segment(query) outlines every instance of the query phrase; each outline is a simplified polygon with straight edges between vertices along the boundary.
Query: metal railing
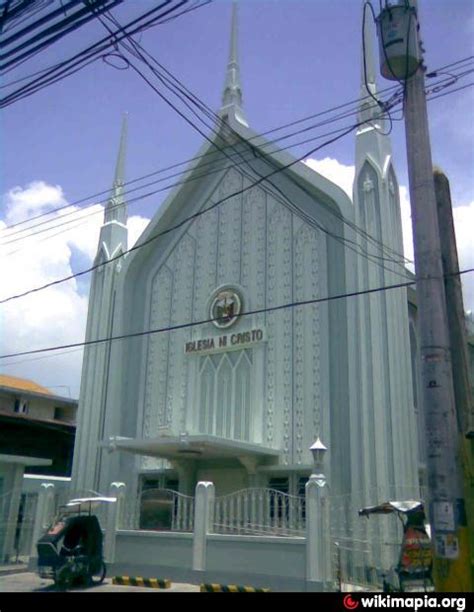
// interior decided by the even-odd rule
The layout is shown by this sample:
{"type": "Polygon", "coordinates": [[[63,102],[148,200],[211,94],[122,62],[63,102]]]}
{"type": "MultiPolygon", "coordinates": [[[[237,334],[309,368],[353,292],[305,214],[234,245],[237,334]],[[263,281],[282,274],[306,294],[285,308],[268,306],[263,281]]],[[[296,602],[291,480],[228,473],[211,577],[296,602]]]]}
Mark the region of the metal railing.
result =
{"type": "Polygon", "coordinates": [[[128,497],[125,501],[123,511],[119,521],[119,529],[192,532],[194,528],[194,498],[169,489],[154,488],[143,491],[140,497],[133,499],[128,497]]]}
{"type": "Polygon", "coordinates": [[[293,496],[270,488],[251,488],[242,490],[217,498],[214,504],[214,533],[249,535],[292,536],[305,536],[305,497],[293,496]]]}

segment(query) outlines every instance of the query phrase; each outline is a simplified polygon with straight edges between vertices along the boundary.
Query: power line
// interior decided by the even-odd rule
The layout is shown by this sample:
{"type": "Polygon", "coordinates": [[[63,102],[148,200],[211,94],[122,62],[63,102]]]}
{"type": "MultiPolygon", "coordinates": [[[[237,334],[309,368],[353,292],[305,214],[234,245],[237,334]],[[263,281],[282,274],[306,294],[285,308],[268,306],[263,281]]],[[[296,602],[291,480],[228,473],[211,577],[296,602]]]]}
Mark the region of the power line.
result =
{"type": "MultiPolygon", "coordinates": [[[[55,65],[40,77],[23,86],[0,100],[0,108],[10,105],[14,102],[34,94],[45,87],[59,81],[82,68],[88,63],[95,61],[103,53],[118,43],[125,34],[120,35],[114,32],[112,36],[109,35],[79,52],[67,60],[55,65]]],[[[161,4],[146,12],[126,25],[124,29],[132,28],[126,35],[132,35],[160,23],[159,20],[174,13],[189,0],[177,0],[177,4],[169,8],[165,8],[174,0],[164,0],[161,4]],[[155,14],[163,9],[165,10],[158,14],[155,14]],[[143,23],[144,18],[149,20],[143,23]]],[[[211,0],[207,0],[198,7],[208,4],[211,0]]]]}
{"type": "Polygon", "coordinates": [[[363,123],[364,122],[358,122],[335,137],[326,141],[319,146],[314,148],[307,152],[302,156],[266,175],[252,184],[240,190],[229,195],[210,206],[198,212],[183,220],[179,223],[157,234],[142,242],[139,242],[128,250],[113,257],[107,261],[95,264],[89,268],[63,278],[15,295],[0,300],[0,304],[8,302],[62,283],[89,273],[96,269],[109,264],[136,250],[145,246],[162,236],[181,227],[185,224],[206,213],[222,203],[260,184],[268,178],[292,166],[313,154],[324,147],[341,138],[363,123]]]}
{"type": "MultiPolygon", "coordinates": [[[[97,202],[93,202],[88,205],[64,214],[60,218],[56,217],[19,229],[14,232],[9,232],[9,230],[63,210],[70,208],[99,195],[106,193],[110,193],[111,188],[73,202],[55,208],[30,218],[15,223],[0,229],[0,232],[9,233],[8,238],[28,232],[37,227],[50,224],[50,226],[34,234],[28,233],[15,239],[3,241],[3,245],[10,244],[28,238],[32,238],[43,231],[48,231],[67,224],[69,222],[64,222],[64,218],[73,215],[80,218],[83,211],[98,204],[107,202],[107,199],[97,202]],[[54,223],[59,220],[61,223],[54,223]]],[[[275,143],[280,141],[321,126],[329,124],[345,117],[351,116],[357,113],[357,110],[341,114],[327,120],[282,136],[270,141],[265,142],[258,147],[261,149],[269,147],[275,143]]],[[[191,161],[206,157],[214,157],[217,153],[213,151],[204,154],[142,176],[124,183],[124,185],[130,185],[155,175],[180,166],[191,161]]],[[[151,182],[126,191],[122,195],[127,195],[168,179],[184,174],[189,170],[185,170],[169,175],[151,182]]],[[[279,147],[279,150],[283,150],[308,143],[323,137],[338,132],[336,131],[323,134],[297,142],[291,143],[284,147],[279,147]]],[[[155,193],[161,192],[186,182],[186,181],[172,183],[162,189],[156,191],[155,193]]],[[[287,126],[283,126],[263,133],[264,134],[279,130],[287,126]]],[[[250,142],[256,138],[260,137],[260,135],[256,135],[250,138],[246,142],[250,142]]],[[[212,161],[202,164],[202,167],[212,165],[212,161]]],[[[131,204],[142,198],[135,198],[127,203],[131,204]]],[[[103,211],[98,210],[89,214],[93,215],[98,214],[103,211]]],[[[437,91],[439,86],[435,84],[432,91],[437,91]]],[[[296,123],[300,123],[303,119],[286,125],[291,125],[296,123]]],[[[223,149],[232,148],[232,145],[224,146],[223,149]]],[[[432,96],[431,99],[434,99],[441,96],[432,96]]],[[[71,223],[76,221],[78,219],[72,219],[71,223]]],[[[322,114],[330,111],[323,111],[322,114]]],[[[240,154],[241,157],[246,154],[240,154]]]]}
{"type": "MultiPolygon", "coordinates": [[[[156,73],[156,72],[145,59],[139,49],[145,52],[141,46],[136,43],[132,39],[131,41],[134,47],[135,52],[134,55],[138,56],[141,60],[145,62],[148,67],[153,70],[156,75],[165,86],[169,88],[169,85],[163,79],[162,75],[156,73]]],[[[176,107],[170,103],[168,99],[167,99],[158,91],[151,84],[144,76],[142,73],[139,73],[146,81],[167,103],[171,105],[174,110],[178,112],[184,118],[196,129],[202,134],[201,130],[195,126],[192,122],[179,111],[177,111],[176,107]]],[[[367,238],[373,242],[375,242],[382,247],[382,251],[384,249],[394,252],[393,249],[389,249],[384,245],[372,237],[352,223],[348,223],[354,230],[359,233],[363,233],[365,238],[367,238]]],[[[383,260],[387,260],[394,261],[392,256],[386,258],[378,256],[363,249],[365,252],[365,254],[358,251],[353,251],[360,255],[361,254],[369,258],[383,260]]],[[[319,230],[320,229],[337,240],[342,240],[345,242],[351,242],[341,236],[336,236],[328,232],[325,228],[318,225],[315,221],[307,219],[313,226],[315,223],[319,230]]],[[[205,105],[195,96],[191,92],[191,96],[187,95],[185,96],[194,103],[196,98],[201,109],[203,108],[206,109],[205,105]]],[[[281,194],[285,200],[287,199],[285,194],[279,189],[270,181],[268,181],[272,186],[273,188],[278,190],[281,194]]],[[[216,116],[218,121],[221,121],[221,118],[217,116],[211,111],[207,112],[205,109],[207,116],[212,115],[216,116]]],[[[170,72],[165,70],[166,72],[183,87],[186,89],[170,72]]],[[[347,223],[347,221],[341,215],[337,215],[343,222],[347,223]]],[[[357,249],[362,249],[361,245],[353,243],[357,249]]],[[[156,59],[151,56],[154,61],[162,68],[163,68],[156,59]]],[[[173,89],[173,93],[182,99],[180,95],[173,89]]],[[[250,165],[251,170],[257,174],[259,173],[250,165]]],[[[193,109],[191,109],[194,114],[202,121],[202,119],[197,115],[193,109]]],[[[297,208],[291,202],[290,205],[292,209],[297,208]]],[[[118,23],[114,18],[114,25],[120,25],[118,23]]],[[[206,122],[202,122],[209,128],[210,126],[206,122]]],[[[395,252],[398,256],[403,258],[403,256],[395,252]]],[[[299,213],[301,217],[301,209],[298,209],[299,213]]],[[[99,18],[103,24],[103,19],[99,18]]],[[[190,109],[189,104],[185,103],[190,109]]],[[[125,46],[124,42],[120,43],[125,46]]],[[[214,146],[217,145],[213,142],[214,146]]],[[[218,146],[219,150],[222,149],[218,146]]],[[[274,193],[271,194],[275,197],[274,193]]],[[[282,203],[286,206],[285,202],[282,203]]],[[[390,270],[393,272],[398,273],[392,270],[390,270]]],[[[182,88],[180,91],[183,92],[182,88]]],[[[109,29],[107,25],[106,27],[109,29]]],[[[128,37],[130,41],[130,37],[128,37]]],[[[111,17],[108,18],[112,19],[111,17]]]]}
{"type": "MultiPolygon", "coordinates": [[[[208,107],[192,92],[184,85],[149,53],[131,37],[127,37],[134,49],[134,55],[143,61],[150,70],[159,78],[163,85],[167,88],[182,101],[182,93],[194,104],[216,123],[223,127],[224,123],[221,117],[208,107]],[[156,71],[143,55],[144,53],[161,69],[165,71],[172,79],[172,86],[169,85],[169,79],[156,71]],[[174,82],[178,82],[178,94],[174,87],[174,82]]],[[[369,258],[381,260],[389,260],[395,263],[401,263],[394,260],[392,256],[386,258],[371,254],[359,244],[340,236],[335,235],[319,224],[299,207],[287,198],[286,194],[270,180],[266,179],[269,184],[284,198],[283,205],[289,207],[292,212],[303,218],[312,226],[322,231],[336,240],[342,242],[357,254],[369,258]],[[350,247],[348,243],[352,243],[357,249],[362,249],[362,253],[350,247]]],[[[348,220],[343,215],[335,213],[331,208],[331,213],[365,239],[381,247],[382,251],[394,253],[404,261],[404,256],[391,249],[356,225],[348,220]]],[[[214,141],[205,136],[199,128],[182,113],[140,73],[140,74],[161,98],[185,119],[193,128],[210,141],[212,145],[221,150],[220,146],[214,141]]],[[[394,104],[397,98],[396,93],[390,101],[386,102],[384,107],[386,111],[394,104]]],[[[263,158],[275,169],[277,165],[270,156],[264,154],[263,158]]],[[[104,15],[116,25],[120,26],[117,20],[110,15],[109,11],[104,15]]],[[[262,179],[261,174],[249,163],[250,170],[262,179]]],[[[209,129],[213,129],[192,109],[191,110],[209,129]]],[[[290,175],[293,182],[308,194],[307,189],[303,189],[294,178],[290,175]]],[[[247,144],[244,138],[235,133],[240,142],[247,144]]],[[[123,40],[121,45],[129,51],[123,40]]],[[[271,196],[279,198],[272,191],[271,196]]],[[[103,23],[103,19],[99,15],[98,19],[103,23]]],[[[188,102],[183,103],[190,109],[188,102]]],[[[243,156],[235,149],[242,159],[243,156]]],[[[104,25],[108,30],[108,25],[104,25]]],[[[376,265],[381,265],[376,261],[376,265]]]]}
{"type": "Polygon", "coordinates": [[[0,300],[0,304],[8,302],[62,283],[72,279],[82,276],[111,263],[134,251],[147,245],[159,238],[179,228],[193,220],[199,217],[234,197],[241,194],[258,185],[268,178],[291,167],[322,148],[341,138],[360,125],[360,122],[352,126],[341,134],[308,151],[302,156],[291,161],[251,184],[219,200],[213,204],[197,212],[178,223],[158,233],[146,240],[138,243],[126,251],[122,252],[106,261],[95,264],[89,268],[63,278],[12,296],[0,300]]]}
{"type": "MultiPolygon", "coordinates": [[[[9,233],[8,230],[27,223],[33,220],[41,218],[77,205],[77,202],[69,203],[38,215],[29,219],[2,228],[2,231],[9,234],[9,238],[55,221],[63,221],[64,218],[71,215],[78,215],[85,210],[98,204],[106,203],[109,198],[96,202],[89,204],[89,205],[65,214],[60,217],[45,220],[39,223],[9,233]]],[[[188,167],[183,170],[164,177],[151,182],[123,192],[124,196],[128,195],[149,186],[188,173],[188,167]]],[[[295,132],[266,142],[259,146],[263,148],[269,147],[282,140],[296,135],[304,131],[328,124],[334,122],[329,120],[295,132]]],[[[307,143],[346,129],[348,125],[331,132],[316,136],[298,143],[293,143],[285,147],[279,147],[279,150],[284,150],[291,147],[307,143]]],[[[136,179],[123,183],[123,186],[132,184],[175,167],[182,165],[187,162],[181,162],[162,170],[159,170],[136,179]]],[[[192,161],[208,157],[214,157],[231,147],[235,151],[235,145],[226,145],[217,151],[212,151],[186,161],[192,161]]],[[[4,241],[3,245],[9,244],[25,238],[34,236],[36,234],[27,234],[16,239],[4,241]]],[[[213,166],[214,160],[201,164],[201,167],[213,166]]],[[[110,188],[94,195],[110,194],[112,190],[110,188]]],[[[171,184],[167,189],[186,182],[186,181],[171,184]]],[[[231,153],[231,157],[242,156],[241,152],[234,155],[231,153]]],[[[346,116],[357,114],[356,112],[350,112],[346,116]]],[[[64,224],[55,224],[52,229],[64,224]]],[[[85,199],[87,200],[95,196],[90,196],[85,199]]],[[[250,141],[258,136],[247,141],[250,145],[250,141]]],[[[235,165],[242,165],[240,162],[235,165]]],[[[79,202],[85,201],[83,199],[78,201],[79,202]]],[[[97,214],[98,211],[90,214],[97,214]]]]}
{"type": "MultiPolygon", "coordinates": [[[[153,86],[147,78],[139,71],[132,65],[132,66],[160,96],[177,112],[194,128],[204,137],[208,140],[222,152],[222,148],[209,138],[198,128],[161,93],[157,90],[153,86]]],[[[306,215],[306,219],[311,225],[315,226],[322,231],[339,241],[350,242],[358,249],[362,249],[361,246],[340,236],[335,235],[330,232],[320,225],[314,220],[306,215]]],[[[145,62],[148,67],[151,68],[165,86],[169,88],[168,83],[163,80],[162,75],[156,73],[144,57],[140,50],[144,51],[131,37],[127,37],[132,42],[135,51],[134,55],[135,55],[144,62],[145,62]]],[[[221,118],[215,114],[212,110],[206,108],[205,104],[201,101],[190,91],[190,95],[186,95],[188,99],[195,103],[195,99],[197,99],[201,110],[203,107],[208,117],[210,114],[212,118],[216,117],[219,122],[222,123],[221,118]]],[[[284,199],[283,205],[290,206],[293,212],[297,211],[300,215],[304,213],[296,206],[292,203],[288,201],[285,194],[270,181],[268,181],[274,189],[277,189],[284,199]]],[[[378,259],[385,259],[373,254],[369,254],[366,250],[365,252],[367,257],[370,257],[378,259]]],[[[166,71],[173,79],[179,83],[181,87],[187,89],[168,71],[166,71]]],[[[178,95],[174,89],[171,91],[176,95],[182,100],[180,93],[184,90],[181,89],[178,95]]],[[[250,166],[251,170],[255,173],[262,178],[260,174],[256,170],[250,166]]],[[[197,117],[202,121],[201,117],[192,109],[191,109],[197,117]]],[[[358,229],[354,224],[350,224],[360,233],[362,230],[358,229]]],[[[114,24],[120,26],[116,20],[110,17],[111,20],[113,20],[114,24]]],[[[346,222],[342,215],[337,216],[344,222],[346,222]]],[[[126,49],[130,51],[123,41],[121,43],[126,49]]],[[[162,68],[158,61],[152,57],[156,64],[157,64],[162,68]]],[[[362,254],[360,253],[349,246],[349,248],[358,254],[362,254]]],[[[377,241],[381,246],[383,250],[385,247],[381,243],[377,241]]],[[[110,28],[104,24],[107,29],[110,33],[110,28]]],[[[207,123],[203,121],[206,126],[211,129],[207,123]]],[[[364,233],[367,238],[369,234],[364,233]]],[[[374,241],[373,237],[369,237],[370,239],[374,241]]],[[[103,20],[99,17],[100,20],[103,24],[103,20]]],[[[189,104],[185,103],[189,109],[189,104]]],[[[275,197],[275,193],[272,193],[273,197],[275,197]]],[[[388,259],[393,260],[390,256],[388,259]]],[[[8,242],[14,242],[13,240],[8,242]]],[[[239,156],[241,154],[238,152],[239,156]]]]}
{"type": "MultiPolygon", "coordinates": [[[[260,178],[269,183],[283,198],[283,201],[270,189],[269,193],[293,213],[301,217],[311,226],[318,229],[327,235],[344,245],[355,253],[366,257],[372,261],[374,259],[381,259],[376,255],[365,252],[360,252],[361,246],[341,235],[335,234],[320,224],[312,217],[306,213],[297,205],[287,198],[286,194],[270,180],[262,175],[249,163],[250,170],[260,178]]],[[[147,79],[143,73],[130,63],[131,66],[163,100],[191,125],[196,130],[215,147],[222,152],[221,148],[216,141],[211,139],[205,134],[161,92],[147,79]]],[[[139,51],[141,47],[133,41],[133,45],[138,57],[152,70],[164,85],[182,101],[181,93],[182,89],[177,92],[169,87],[167,80],[163,79],[161,74],[157,73],[139,51]]],[[[195,103],[196,98],[200,106],[206,106],[197,97],[178,81],[181,87],[183,87],[191,94],[186,96],[190,100],[195,103]]],[[[211,118],[221,126],[225,125],[223,120],[217,115],[210,110],[207,115],[211,114],[211,118]]],[[[221,134],[210,126],[192,109],[191,109],[207,128],[212,129],[216,135],[221,134]]],[[[365,233],[365,237],[369,236],[354,224],[350,224],[352,228],[359,233],[365,233]]],[[[383,251],[386,246],[370,236],[371,241],[376,241],[381,247],[383,251]]],[[[344,224],[346,222],[345,218],[341,215],[336,215],[344,224]]],[[[246,144],[244,139],[235,133],[241,143],[246,144]]],[[[270,166],[274,168],[278,165],[270,160],[270,166]]],[[[249,178],[246,174],[245,170],[241,169],[243,175],[249,178]]],[[[268,192],[268,189],[262,184],[263,189],[268,192]]],[[[400,274],[397,271],[389,270],[396,274],[400,274]]],[[[161,66],[157,60],[154,60],[157,65],[161,66]]],[[[189,104],[185,101],[185,105],[189,108],[189,104]]],[[[375,261],[376,265],[381,265],[379,262],[375,261]]],[[[390,261],[394,261],[392,257],[389,257],[390,261]]],[[[178,80],[172,74],[174,80],[178,80]]],[[[126,48],[124,42],[121,44],[126,48]]],[[[401,275],[405,278],[406,274],[401,275]]]]}
{"type": "MultiPolygon", "coordinates": [[[[220,319],[207,319],[194,322],[190,322],[148,330],[87,341],[32,350],[2,355],[0,355],[0,359],[4,359],[35,354],[95,345],[120,340],[143,337],[154,334],[177,331],[194,327],[210,323],[220,319]]],[[[359,296],[378,293],[395,289],[405,288],[409,286],[415,285],[417,280],[394,284],[375,288],[312,299],[293,302],[242,312],[240,316],[245,317],[260,314],[274,312],[290,308],[295,308],[359,296]]],[[[472,272],[474,272],[474,267],[444,276],[456,276],[472,272]]]]}
{"type": "MultiPolygon", "coordinates": [[[[160,96],[177,112],[189,123],[193,126],[192,127],[198,130],[200,134],[206,138],[215,146],[221,151],[223,150],[215,142],[210,139],[198,128],[181,112],[162,94],[157,90],[153,86],[145,76],[139,71],[132,65],[132,66],[160,96]]],[[[145,63],[149,68],[153,69],[144,57],[140,50],[140,49],[144,50],[129,36],[126,37],[131,41],[134,49],[134,54],[145,63]]],[[[323,227],[318,224],[312,219],[307,218],[307,220],[311,222],[312,225],[316,225],[317,228],[323,231],[337,240],[344,240],[343,238],[335,235],[328,231],[323,227]]],[[[194,104],[196,98],[199,103],[201,110],[204,108],[206,113],[206,108],[204,104],[193,94],[187,96],[194,104]]],[[[154,71],[154,73],[158,76],[165,86],[169,87],[168,83],[163,80],[162,76],[154,71]]],[[[118,25],[120,30],[122,29],[120,25],[114,18],[110,17],[109,18],[114,24],[116,26],[118,25]]],[[[296,207],[291,203],[289,204],[294,212],[295,209],[301,214],[302,211],[296,207]]],[[[277,188],[276,188],[270,180],[270,184],[280,192],[286,200],[286,195],[277,188]]],[[[111,31],[109,27],[105,24],[99,15],[99,19],[104,25],[110,33],[111,31]]],[[[129,51],[131,50],[129,49],[122,40],[121,44],[129,51]]],[[[256,169],[250,168],[261,177],[260,178],[265,179],[254,170],[256,169]]],[[[172,75],[167,71],[174,80],[178,80],[172,75]]],[[[177,91],[172,90],[175,95],[180,95],[175,92],[177,91]]],[[[203,122],[208,128],[210,127],[207,123],[203,122]]],[[[218,121],[222,122],[221,121],[220,117],[217,116],[218,121]]],[[[360,246],[354,243],[352,243],[358,248],[360,246]]],[[[161,66],[155,59],[154,61],[161,67],[161,66]]],[[[207,114],[213,114],[211,110],[207,114]]],[[[183,89],[179,90],[182,94],[183,89]]],[[[287,205],[286,202],[283,202],[284,205],[287,205]]],[[[274,198],[276,194],[272,194],[274,198]]],[[[186,105],[190,108],[187,102],[186,105]]],[[[181,96],[178,97],[182,100],[181,96]]],[[[179,84],[184,87],[181,83],[179,84]]],[[[197,115],[200,120],[201,118],[197,115]]]]}
{"type": "MultiPolygon", "coordinates": [[[[9,230],[22,225],[31,223],[33,221],[80,204],[89,200],[105,194],[109,194],[111,190],[109,186],[109,188],[64,205],[52,209],[45,212],[1,228],[0,231],[6,232],[9,230]]],[[[348,102],[291,122],[278,127],[267,130],[248,139],[248,142],[274,132],[282,130],[334,111],[356,104],[360,104],[365,100],[369,99],[371,96],[366,96],[359,99],[355,99],[348,102]]],[[[275,143],[301,133],[336,121],[337,120],[357,114],[358,106],[353,111],[349,111],[335,116],[327,120],[263,143],[262,147],[270,146],[275,143]]],[[[124,185],[130,185],[189,163],[205,157],[212,157],[216,155],[215,151],[207,152],[201,156],[196,156],[161,169],[152,172],[124,183],[124,185]]],[[[280,150],[302,145],[320,137],[318,136],[312,138],[291,144],[285,147],[280,147],[280,150]]],[[[470,57],[452,63],[455,65],[466,62],[472,58],[470,57]]],[[[397,86],[392,86],[378,93],[382,93],[392,91],[397,86]]],[[[29,231],[38,225],[29,225],[29,227],[19,231],[29,231]]],[[[101,202],[94,202],[85,207],[81,207],[81,210],[94,205],[101,202]]],[[[181,173],[177,173],[163,179],[171,178],[181,173]]],[[[76,214],[81,212],[77,210],[69,214],[76,214]]],[[[126,194],[136,190],[136,189],[124,193],[126,194]]],[[[232,144],[227,146],[232,148],[232,144]]],[[[11,233],[10,236],[17,234],[11,233]]],[[[450,67],[448,65],[442,68],[450,67]]]]}
{"type": "Polygon", "coordinates": [[[19,38],[25,38],[17,46],[0,54],[0,61],[5,61],[0,66],[0,71],[12,67],[36,54],[87,23],[94,18],[94,14],[103,12],[123,2],[123,0],[90,0],[83,6],[79,6],[76,11],[67,15],[66,11],[78,4],[83,4],[78,0],[71,0],[68,4],[54,10],[26,26],[21,30],[14,33],[2,41],[2,49],[19,38]],[[61,20],[51,24],[36,33],[31,32],[64,13],[65,17],[61,20]],[[8,60],[12,55],[12,59],[8,60]]]}
{"type": "Polygon", "coordinates": [[[0,367],[5,368],[22,364],[34,362],[57,357],[71,354],[76,353],[82,351],[83,347],[79,347],[69,350],[62,351],[54,354],[50,354],[39,357],[17,361],[6,363],[2,363],[0,367]]]}
{"type": "MultiPolygon", "coordinates": [[[[110,194],[112,188],[108,188],[96,193],[59,207],[50,210],[40,214],[4,227],[1,231],[5,232],[8,230],[73,206],[75,206],[93,198],[106,194],[110,194]]],[[[219,154],[215,151],[211,151],[205,153],[152,172],[137,178],[124,182],[123,186],[130,185],[153,176],[176,168],[207,157],[213,157],[219,154]]],[[[266,135],[303,122],[313,118],[334,111],[362,100],[354,100],[339,106],[331,108],[316,114],[258,134],[248,139],[249,144],[256,139],[266,135]]],[[[326,125],[333,122],[337,119],[343,118],[355,115],[358,112],[357,107],[353,110],[338,116],[334,119],[330,119],[299,130],[272,140],[266,141],[263,146],[270,146],[275,143],[314,128],[326,125]]],[[[297,146],[309,142],[304,140],[303,143],[297,143],[289,146],[297,146]]],[[[181,174],[181,172],[170,176],[165,178],[170,178],[181,174]]],[[[224,148],[233,148],[233,145],[228,145],[224,148]]],[[[91,206],[96,205],[97,201],[89,205],[91,206]]],[[[24,229],[30,229],[36,225],[24,229]]],[[[214,163],[210,161],[207,165],[214,163]]],[[[186,168],[183,173],[187,172],[186,168]]]]}

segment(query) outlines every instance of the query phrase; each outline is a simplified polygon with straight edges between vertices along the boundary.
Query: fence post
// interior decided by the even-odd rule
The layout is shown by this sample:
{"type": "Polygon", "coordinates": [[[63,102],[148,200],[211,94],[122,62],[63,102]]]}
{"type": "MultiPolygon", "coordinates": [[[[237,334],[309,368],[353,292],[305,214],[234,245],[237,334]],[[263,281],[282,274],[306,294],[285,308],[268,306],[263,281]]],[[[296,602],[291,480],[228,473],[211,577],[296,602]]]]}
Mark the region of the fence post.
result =
{"type": "Polygon", "coordinates": [[[4,495],[3,512],[0,512],[0,520],[4,522],[5,528],[2,540],[0,540],[0,562],[6,561],[8,562],[12,561],[15,555],[16,534],[21,495],[22,482],[23,476],[23,466],[19,464],[12,466],[12,489],[9,493],[4,495]]]}
{"type": "Polygon", "coordinates": [[[115,497],[117,501],[114,503],[107,504],[107,508],[104,543],[104,558],[107,563],[113,563],[115,560],[116,533],[120,526],[123,512],[123,508],[126,489],[125,483],[119,482],[114,482],[110,484],[109,495],[111,497],[115,497]]]}
{"type": "Polygon", "coordinates": [[[48,526],[54,499],[54,484],[50,483],[42,483],[39,491],[34,524],[30,558],[37,558],[36,544],[42,533],[48,526]]]}
{"type": "Polygon", "coordinates": [[[306,572],[307,590],[322,591],[334,590],[331,568],[331,550],[328,491],[325,480],[320,478],[316,475],[312,475],[306,484],[306,572]]]}
{"type": "Polygon", "coordinates": [[[202,482],[197,483],[195,494],[195,509],[194,528],[193,551],[193,570],[204,571],[206,567],[206,558],[207,534],[211,532],[213,523],[215,491],[213,482],[202,482]]]}

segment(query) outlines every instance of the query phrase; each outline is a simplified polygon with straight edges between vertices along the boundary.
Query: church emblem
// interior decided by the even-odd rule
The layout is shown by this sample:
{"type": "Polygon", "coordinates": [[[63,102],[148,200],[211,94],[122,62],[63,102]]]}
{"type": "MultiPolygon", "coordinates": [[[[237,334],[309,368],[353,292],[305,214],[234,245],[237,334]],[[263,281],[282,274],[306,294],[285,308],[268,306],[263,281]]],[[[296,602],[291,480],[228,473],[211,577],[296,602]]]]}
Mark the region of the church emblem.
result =
{"type": "Polygon", "coordinates": [[[217,292],[211,303],[210,310],[210,317],[214,325],[220,329],[224,329],[229,327],[235,323],[241,313],[242,305],[242,301],[238,293],[233,289],[224,289],[217,292]]]}

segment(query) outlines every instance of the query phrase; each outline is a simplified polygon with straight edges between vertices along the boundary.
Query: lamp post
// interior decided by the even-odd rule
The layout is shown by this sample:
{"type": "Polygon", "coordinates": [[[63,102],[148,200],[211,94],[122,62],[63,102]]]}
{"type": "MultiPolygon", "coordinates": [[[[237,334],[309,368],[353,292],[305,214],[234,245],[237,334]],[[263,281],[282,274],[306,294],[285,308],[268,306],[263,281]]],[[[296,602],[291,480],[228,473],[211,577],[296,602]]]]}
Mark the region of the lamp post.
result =
{"type": "Polygon", "coordinates": [[[327,451],[327,447],[323,444],[319,436],[317,439],[309,449],[312,453],[314,466],[313,470],[314,470],[309,479],[314,479],[319,487],[324,487],[326,484],[326,477],[324,473],[324,463],[325,455],[327,451]]]}
{"type": "Polygon", "coordinates": [[[305,486],[306,500],[306,575],[307,591],[325,591],[334,589],[332,577],[331,554],[331,540],[330,535],[328,490],[326,476],[324,472],[324,462],[327,448],[318,437],[309,450],[312,454],[314,463],[313,472],[305,486]]]}

